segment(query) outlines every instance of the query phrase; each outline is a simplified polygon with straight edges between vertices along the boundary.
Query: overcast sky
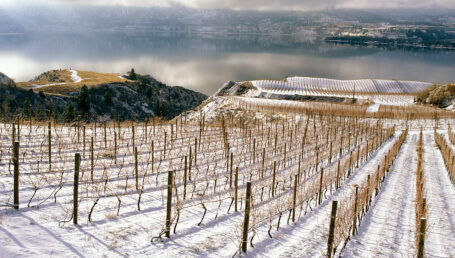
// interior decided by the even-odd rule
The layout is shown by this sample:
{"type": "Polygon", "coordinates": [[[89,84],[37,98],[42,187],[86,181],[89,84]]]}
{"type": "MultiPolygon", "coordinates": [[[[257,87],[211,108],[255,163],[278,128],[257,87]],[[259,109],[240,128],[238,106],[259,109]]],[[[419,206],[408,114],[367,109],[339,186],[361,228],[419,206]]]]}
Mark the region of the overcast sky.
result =
{"type": "Polygon", "coordinates": [[[0,6],[9,7],[14,7],[28,5],[31,3],[38,4],[51,4],[55,5],[62,4],[73,4],[78,3],[96,5],[110,5],[133,6],[157,6],[161,7],[184,6],[194,8],[202,8],[206,9],[223,8],[238,10],[307,10],[316,10],[330,8],[426,8],[430,7],[441,8],[454,8],[454,0],[0,0],[0,6]]]}

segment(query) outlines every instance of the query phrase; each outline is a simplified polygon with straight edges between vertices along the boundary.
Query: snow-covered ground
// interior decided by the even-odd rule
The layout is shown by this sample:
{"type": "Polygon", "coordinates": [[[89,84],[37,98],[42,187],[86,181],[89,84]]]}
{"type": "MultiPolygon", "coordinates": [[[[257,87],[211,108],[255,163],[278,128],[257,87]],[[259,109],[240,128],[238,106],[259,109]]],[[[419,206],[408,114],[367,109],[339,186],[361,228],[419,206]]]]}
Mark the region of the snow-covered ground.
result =
{"type": "Polygon", "coordinates": [[[424,136],[424,143],[427,147],[424,152],[424,171],[427,206],[427,219],[428,223],[425,247],[425,253],[427,257],[455,257],[455,184],[451,181],[448,173],[444,165],[443,157],[434,142],[434,138],[433,134],[429,133],[424,136]]]}
{"type": "Polygon", "coordinates": [[[381,105],[376,103],[371,105],[367,108],[366,112],[369,113],[374,113],[379,111],[380,106],[381,105]]]}
{"type": "Polygon", "coordinates": [[[63,83],[58,83],[42,84],[32,84],[32,87],[30,88],[35,89],[51,86],[60,85],[68,84],[65,82],[63,83]]]}
{"type": "Polygon", "coordinates": [[[256,80],[252,82],[255,87],[266,90],[275,89],[302,91],[320,91],[343,92],[383,93],[416,93],[424,90],[432,86],[432,83],[412,81],[384,80],[371,79],[355,80],[338,80],[322,78],[300,77],[288,77],[285,81],[269,80],[256,80]]]}
{"type": "MultiPolygon", "coordinates": [[[[32,84],[32,89],[36,89],[50,86],[61,85],[67,84],[69,82],[65,82],[61,83],[57,83],[41,84],[32,84]]],[[[76,70],[69,70],[71,73],[71,79],[74,83],[78,83],[82,81],[83,80],[78,74],[76,70]]]]}
{"type": "Polygon", "coordinates": [[[352,98],[354,94],[356,99],[369,100],[377,104],[404,106],[413,104],[415,96],[413,94],[420,92],[432,86],[432,83],[412,81],[384,80],[374,80],[370,79],[356,80],[338,80],[321,78],[299,77],[288,77],[285,81],[269,80],[257,80],[251,81],[252,85],[258,89],[260,93],[270,94],[287,95],[322,96],[329,97],[352,98]]]}
{"type": "Polygon", "coordinates": [[[343,256],[348,257],[412,257],[415,252],[415,175],[417,167],[417,161],[416,146],[418,135],[414,133],[409,135],[401,151],[389,173],[379,194],[373,202],[369,211],[358,229],[358,234],[353,237],[346,247],[343,256]]]}
{"type": "Polygon", "coordinates": [[[71,78],[74,83],[78,83],[82,81],[82,79],[79,75],[78,77],[78,74],[76,70],[71,70],[69,71],[73,74],[71,74],[71,78]]]}
{"type": "MultiPolygon", "coordinates": [[[[245,207],[245,185],[250,179],[253,183],[253,211],[250,237],[254,235],[253,247],[249,245],[246,257],[321,257],[325,254],[331,201],[349,199],[354,188],[375,172],[398,137],[400,130],[383,144],[346,179],[342,180],[340,189],[328,188],[319,206],[313,197],[308,203],[311,207],[297,215],[296,223],[288,222],[293,176],[302,171],[306,178],[299,185],[302,193],[315,186],[309,183],[318,181],[319,171],[314,168],[314,160],[324,167],[334,164],[358,147],[375,142],[370,134],[376,129],[376,121],[332,118],[327,117],[311,118],[300,115],[288,118],[289,124],[282,122],[252,125],[246,129],[228,126],[225,139],[219,125],[205,127],[203,131],[198,124],[180,126],[184,121],[176,118],[171,125],[135,124],[135,142],[132,141],[132,129],[129,123],[120,129],[109,126],[106,132],[108,142],[104,142],[104,128],[87,125],[84,139],[82,128],[77,134],[77,128],[63,126],[52,129],[53,170],[48,172],[46,126],[20,126],[20,210],[15,210],[8,206],[12,203],[11,124],[0,124],[0,256],[9,257],[64,256],[79,257],[104,256],[115,257],[138,256],[171,257],[232,257],[238,250],[245,207]],[[174,205],[171,237],[149,241],[162,231],[165,219],[167,178],[169,169],[175,171],[174,205]],[[71,224],[74,158],[76,151],[82,155],[79,195],[79,225],[71,224]],[[239,199],[237,213],[232,202],[234,191],[229,185],[229,160],[226,149],[233,153],[234,169],[238,166],[239,199]],[[273,212],[277,209],[282,210],[280,229],[276,229],[279,219],[273,215],[270,222],[255,223],[263,218],[253,215],[260,210],[273,212]],[[192,159],[188,160],[192,167],[184,201],[183,194],[184,156],[189,157],[191,147],[192,159]],[[138,148],[138,186],[144,189],[138,208],[139,192],[136,188],[133,145],[138,148]],[[270,197],[270,188],[275,161],[277,162],[276,177],[277,195],[270,197]],[[94,137],[94,175],[91,181],[90,138],[94,137]],[[114,130],[118,138],[117,164],[114,163],[114,130]],[[332,164],[327,160],[332,142],[334,147],[332,164]],[[309,124],[307,133],[308,141],[302,142],[307,120],[309,124]],[[340,139],[344,139],[342,155],[338,157],[340,139]],[[176,207],[181,208],[176,229],[176,207]],[[268,233],[269,225],[273,226],[270,239],[268,233]],[[92,221],[87,220],[92,209],[92,221]]],[[[344,250],[338,249],[336,254],[345,257],[412,257],[415,253],[415,178],[417,157],[416,146],[420,126],[424,126],[424,165],[425,185],[428,208],[428,227],[425,248],[428,257],[454,257],[454,209],[455,187],[449,178],[439,151],[435,145],[432,133],[433,120],[410,121],[411,130],[384,182],[358,229],[359,233],[351,238],[344,250]]],[[[398,124],[404,125],[403,121],[383,121],[386,127],[398,124]]],[[[214,105],[209,103],[203,108],[205,112],[215,112],[214,105]]],[[[221,97],[218,104],[236,106],[221,97]]],[[[444,126],[451,121],[440,121],[444,126]]]]}

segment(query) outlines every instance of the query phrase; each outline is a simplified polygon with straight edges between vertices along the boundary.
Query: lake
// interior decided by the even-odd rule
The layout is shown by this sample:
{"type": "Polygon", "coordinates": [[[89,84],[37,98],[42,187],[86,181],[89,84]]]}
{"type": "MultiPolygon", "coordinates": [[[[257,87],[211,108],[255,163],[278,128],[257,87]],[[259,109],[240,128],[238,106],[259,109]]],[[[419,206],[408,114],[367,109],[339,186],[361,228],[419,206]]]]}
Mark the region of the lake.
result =
{"type": "Polygon", "coordinates": [[[227,36],[212,34],[195,35],[179,34],[135,34],[98,33],[96,34],[84,34],[0,35],[0,71],[19,81],[31,80],[37,75],[50,69],[68,68],[101,72],[123,73],[133,68],[141,74],[149,74],[168,85],[178,85],[208,94],[212,94],[225,82],[231,80],[236,81],[260,79],[282,79],[287,76],[296,76],[321,77],[337,79],[363,79],[367,78],[386,79],[415,80],[442,83],[455,82],[455,51],[410,49],[406,50],[395,49],[391,50],[360,46],[334,45],[316,41],[307,41],[284,36],[232,35],[227,36]]]}

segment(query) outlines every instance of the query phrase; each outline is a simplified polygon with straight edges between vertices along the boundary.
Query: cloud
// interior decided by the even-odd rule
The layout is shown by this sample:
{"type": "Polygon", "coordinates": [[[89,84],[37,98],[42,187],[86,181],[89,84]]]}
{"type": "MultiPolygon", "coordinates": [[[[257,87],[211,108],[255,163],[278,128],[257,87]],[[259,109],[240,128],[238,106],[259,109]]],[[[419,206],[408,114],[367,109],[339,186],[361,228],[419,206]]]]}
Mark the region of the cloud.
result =
{"type": "Polygon", "coordinates": [[[1,0],[4,5],[8,6],[20,5],[20,3],[63,4],[105,5],[135,6],[150,7],[162,7],[183,6],[192,8],[211,9],[255,10],[275,10],[288,11],[317,10],[331,8],[421,8],[432,7],[453,8],[453,0],[377,0],[375,1],[367,0],[282,0],[278,1],[274,0],[1,0]]]}

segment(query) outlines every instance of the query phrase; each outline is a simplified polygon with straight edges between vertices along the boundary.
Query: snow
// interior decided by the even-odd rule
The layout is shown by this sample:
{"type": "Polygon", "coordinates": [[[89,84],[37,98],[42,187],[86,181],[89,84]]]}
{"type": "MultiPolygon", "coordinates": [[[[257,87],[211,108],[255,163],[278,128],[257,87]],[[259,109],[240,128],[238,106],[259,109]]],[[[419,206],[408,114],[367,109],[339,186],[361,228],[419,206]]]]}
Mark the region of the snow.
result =
{"type": "MultiPolygon", "coordinates": [[[[32,89],[36,89],[50,86],[61,85],[67,84],[67,82],[62,82],[64,83],[58,83],[40,84],[32,84],[32,89]]],[[[79,76],[78,75],[76,70],[69,70],[71,73],[71,79],[74,83],[78,83],[82,81],[83,79],[79,76]]]]}
{"type": "Polygon", "coordinates": [[[351,238],[344,252],[344,257],[413,257],[415,250],[415,194],[415,186],[416,184],[415,175],[417,167],[417,159],[416,144],[418,137],[418,133],[410,133],[387,176],[382,186],[378,196],[374,200],[370,209],[358,229],[358,234],[351,238]]]}
{"type": "Polygon", "coordinates": [[[78,83],[82,81],[82,79],[79,75],[78,77],[78,74],[76,70],[71,70],[69,71],[73,74],[71,74],[71,78],[74,83],[78,83]]]}
{"type": "Polygon", "coordinates": [[[455,186],[451,181],[444,164],[443,158],[439,150],[434,141],[434,137],[432,133],[428,133],[424,135],[424,144],[426,147],[424,153],[424,172],[427,206],[427,229],[425,247],[425,255],[428,257],[453,257],[455,248],[455,186]]]}
{"type": "Polygon", "coordinates": [[[58,83],[42,84],[32,84],[32,87],[30,88],[34,89],[46,87],[50,86],[59,85],[63,85],[68,83],[63,82],[65,83],[58,83]]]}
{"type": "Polygon", "coordinates": [[[420,92],[434,85],[432,83],[412,81],[384,80],[369,79],[355,80],[339,80],[319,78],[301,77],[288,77],[285,82],[273,80],[255,80],[250,82],[259,89],[260,93],[270,93],[282,95],[295,95],[324,96],[330,96],[344,98],[352,98],[354,92],[357,99],[369,100],[379,104],[405,106],[414,104],[414,95],[409,94],[420,92]]]}
{"type": "MultiPolygon", "coordinates": [[[[167,152],[172,159],[160,161],[163,150],[164,131],[170,139],[170,125],[157,126],[155,135],[151,135],[153,130],[149,122],[149,142],[144,142],[144,126],[136,125],[136,145],[139,151],[139,170],[146,186],[139,211],[137,207],[138,194],[134,187],[134,157],[131,150],[131,129],[125,126],[120,130],[118,165],[112,164],[112,159],[104,156],[112,151],[112,128],[108,129],[108,147],[104,147],[102,126],[95,133],[91,125],[87,125],[87,140],[94,135],[96,156],[95,179],[101,180],[99,184],[89,184],[90,165],[88,146],[83,156],[82,140],[79,144],[74,127],[53,127],[53,160],[56,172],[37,173],[38,168],[47,172],[46,126],[33,126],[32,131],[24,124],[21,130],[21,195],[20,209],[16,211],[8,207],[0,207],[0,256],[11,257],[61,256],[84,257],[100,256],[119,257],[135,256],[172,257],[232,257],[237,250],[244,212],[244,206],[238,212],[228,211],[232,192],[226,186],[226,172],[224,148],[220,142],[221,128],[209,127],[202,134],[205,139],[199,150],[197,167],[192,171],[196,189],[194,197],[184,202],[176,232],[171,232],[171,238],[149,242],[162,229],[164,221],[167,171],[174,169],[181,172],[182,160],[200,132],[198,126],[189,125],[167,146],[173,146],[167,152]],[[68,219],[72,206],[73,157],[76,150],[82,153],[81,171],[86,175],[81,175],[79,225],[61,222],[68,219]],[[88,221],[87,215],[97,196],[103,196],[94,210],[92,223],[88,221]],[[55,204],[52,194],[61,174],[64,186],[58,193],[55,204]],[[203,198],[208,211],[201,225],[197,225],[204,211],[200,203],[203,198]],[[29,208],[27,204],[33,194],[34,186],[40,187],[29,208]],[[211,184],[206,195],[202,193],[206,177],[211,184]],[[212,191],[215,175],[219,176],[217,192],[212,191]],[[103,174],[108,173],[107,189],[103,191],[103,174]],[[150,153],[155,153],[154,170],[151,169],[150,153]],[[121,198],[121,209],[116,216],[117,197],[121,198]],[[151,139],[155,144],[155,150],[151,151],[151,139]],[[129,176],[128,185],[125,185],[125,176],[129,176]],[[144,171],[149,171],[149,177],[145,177],[144,171]]],[[[450,180],[440,153],[434,143],[432,126],[435,120],[417,120],[411,122],[411,130],[370,209],[360,224],[358,234],[352,237],[343,251],[338,247],[336,255],[346,257],[412,257],[415,253],[415,199],[416,145],[420,126],[424,126],[424,167],[425,185],[428,210],[428,227],[425,247],[427,257],[453,257],[455,248],[455,186],[450,180]]],[[[268,224],[258,226],[253,248],[249,246],[246,257],[322,257],[326,250],[330,205],[333,200],[343,201],[351,196],[354,186],[361,184],[375,171],[397,139],[399,131],[372,154],[336,191],[328,190],[321,205],[311,201],[312,210],[298,218],[295,223],[286,223],[288,212],[284,212],[279,231],[272,229],[272,239],[267,236],[268,224]]],[[[10,125],[0,124],[0,204],[11,203],[12,190],[10,125]]],[[[244,176],[256,171],[261,165],[252,163],[247,139],[240,128],[229,128],[229,142],[242,176],[239,193],[244,197],[244,176]]],[[[236,98],[214,98],[201,109],[208,116],[220,113],[220,108],[235,107],[236,98]]],[[[295,161],[285,168],[280,166],[277,172],[280,180],[289,176],[296,168],[295,161]]],[[[266,161],[270,168],[270,163],[281,158],[268,149],[266,161]]],[[[300,152],[296,141],[287,154],[295,158],[300,152]]],[[[259,144],[265,144],[256,127],[250,127],[259,144]]],[[[383,120],[385,125],[405,125],[403,121],[383,120]]],[[[298,124],[304,124],[307,117],[301,114],[296,119],[298,124]]],[[[252,182],[268,184],[269,177],[252,182]]],[[[281,101],[263,100],[274,105],[286,103],[281,101]]],[[[443,127],[453,121],[440,120],[443,127]]],[[[176,183],[183,176],[176,172],[176,183]]],[[[254,210],[258,209],[259,200],[255,200],[254,210]]],[[[373,125],[376,120],[364,120],[373,125]]],[[[312,159],[309,150],[305,158],[312,159]]],[[[286,203],[289,193],[281,200],[286,203]]],[[[181,196],[182,186],[177,189],[181,196]]],[[[307,143],[310,149],[313,143],[307,143]]]]}
{"type": "Polygon", "coordinates": [[[368,162],[357,169],[350,178],[346,180],[340,188],[320,205],[315,208],[294,225],[283,227],[277,239],[268,239],[262,243],[256,244],[256,248],[251,251],[248,255],[253,257],[257,255],[268,257],[323,257],[327,247],[327,242],[328,228],[332,201],[345,198],[351,194],[354,188],[353,185],[359,184],[365,181],[368,175],[374,172],[381,161],[395,141],[397,137],[394,137],[383,145],[370,159],[368,162]]]}
{"type": "Polygon", "coordinates": [[[379,111],[380,106],[381,105],[376,103],[371,105],[367,108],[366,112],[369,113],[375,113],[379,111]]]}

